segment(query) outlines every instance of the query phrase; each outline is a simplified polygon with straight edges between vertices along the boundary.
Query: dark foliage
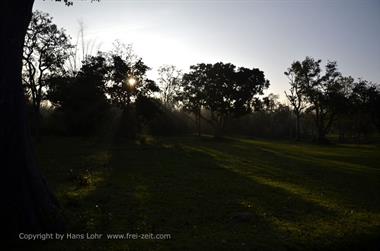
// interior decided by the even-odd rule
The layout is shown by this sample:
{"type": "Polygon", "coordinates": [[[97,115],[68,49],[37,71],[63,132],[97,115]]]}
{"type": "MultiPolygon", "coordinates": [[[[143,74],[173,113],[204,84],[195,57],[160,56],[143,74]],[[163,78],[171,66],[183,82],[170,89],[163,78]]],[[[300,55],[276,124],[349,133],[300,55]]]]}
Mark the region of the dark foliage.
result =
{"type": "Polygon", "coordinates": [[[67,133],[71,135],[86,135],[91,134],[103,119],[108,107],[108,102],[105,93],[106,74],[108,70],[104,57],[100,55],[97,56],[89,57],[84,63],[80,71],[76,77],[54,77],[49,80],[49,99],[57,108],[57,112],[60,112],[63,116],[66,127],[67,133]]]}
{"type": "Polygon", "coordinates": [[[198,115],[198,123],[200,123],[202,114],[202,110],[206,110],[209,116],[202,118],[209,123],[214,129],[214,134],[219,137],[223,132],[227,119],[241,116],[250,112],[252,108],[252,102],[255,95],[262,94],[264,89],[269,87],[269,81],[265,79],[264,73],[256,68],[250,69],[241,67],[237,69],[234,65],[229,63],[225,64],[220,62],[215,64],[199,64],[190,67],[191,71],[183,76],[182,86],[178,94],[178,98],[185,109],[198,115]]]}

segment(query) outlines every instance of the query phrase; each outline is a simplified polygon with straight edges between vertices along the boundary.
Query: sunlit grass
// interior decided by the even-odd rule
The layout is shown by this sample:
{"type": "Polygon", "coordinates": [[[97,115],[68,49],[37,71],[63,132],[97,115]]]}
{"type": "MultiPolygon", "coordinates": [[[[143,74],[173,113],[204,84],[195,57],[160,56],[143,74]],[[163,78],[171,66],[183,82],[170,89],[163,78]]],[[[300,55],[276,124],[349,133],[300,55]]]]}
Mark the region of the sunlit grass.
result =
{"type": "MultiPolygon", "coordinates": [[[[173,238],[165,241],[154,240],[78,242],[68,242],[73,249],[84,250],[232,250],[271,250],[346,249],[350,247],[364,249],[375,244],[380,232],[380,177],[379,169],[380,153],[378,146],[320,146],[308,144],[240,139],[215,140],[207,137],[201,139],[190,137],[155,139],[151,137],[143,137],[134,142],[120,142],[111,146],[78,139],[48,139],[40,148],[40,163],[57,193],[66,214],[70,231],[109,233],[171,233],[173,238]],[[69,169],[75,169],[79,175],[90,175],[90,182],[81,185],[67,176],[69,169]]],[[[57,247],[64,244],[50,243],[46,248],[57,247]]]]}
{"type": "MultiPolygon", "coordinates": [[[[287,143],[287,147],[279,147],[272,143],[244,140],[243,143],[255,144],[255,148],[268,154],[273,158],[268,162],[263,160],[258,152],[251,152],[249,156],[241,156],[244,154],[231,153],[231,149],[216,150],[212,146],[208,147],[202,146],[185,146],[185,148],[204,153],[220,162],[224,168],[232,170],[252,179],[256,183],[282,190],[290,195],[285,198],[281,198],[287,200],[293,200],[297,198],[327,210],[324,214],[313,213],[312,209],[309,214],[299,214],[296,221],[288,220],[282,217],[271,216],[271,212],[265,212],[254,200],[250,201],[243,201],[242,204],[249,210],[255,209],[255,212],[268,218],[272,224],[285,234],[288,232],[294,234],[307,233],[307,239],[329,238],[333,236],[340,238],[345,235],[358,231],[365,232],[371,232],[373,227],[380,227],[380,212],[374,213],[365,209],[334,196],[328,195],[335,191],[324,188],[323,183],[318,190],[310,188],[310,184],[298,185],[300,181],[286,182],[276,178],[276,176],[286,174],[286,170],[280,169],[286,165],[280,163],[276,163],[274,156],[280,157],[284,161],[296,163],[304,160],[315,163],[320,167],[319,172],[323,172],[325,168],[334,168],[344,170],[344,172],[353,171],[377,175],[379,174],[379,169],[362,165],[341,161],[337,161],[326,159],[326,156],[331,156],[342,155],[342,152],[333,151],[319,147],[318,151],[314,151],[315,146],[293,146],[287,143]],[[264,162],[271,165],[263,165],[264,162]]],[[[297,203],[286,208],[280,207],[275,210],[286,210],[290,215],[294,210],[290,207],[294,206],[297,207],[297,203]]],[[[238,149],[244,148],[244,145],[238,145],[238,149]]],[[[300,165],[299,168],[308,168],[304,165],[300,165]]],[[[377,149],[372,148],[372,151],[377,149]]]]}

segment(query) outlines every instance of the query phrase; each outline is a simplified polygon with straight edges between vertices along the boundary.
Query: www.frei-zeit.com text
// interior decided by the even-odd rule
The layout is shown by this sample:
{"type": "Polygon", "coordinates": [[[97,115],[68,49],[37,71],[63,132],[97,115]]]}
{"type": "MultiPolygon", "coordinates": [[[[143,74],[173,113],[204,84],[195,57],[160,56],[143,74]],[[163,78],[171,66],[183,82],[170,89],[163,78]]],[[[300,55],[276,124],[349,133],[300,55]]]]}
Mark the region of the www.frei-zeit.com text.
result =
{"type": "Polygon", "coordinates": [[[95,233],[39,233],[35,234],[27,233],[19,233],[19,240],[43,240],[41,241],[49,240],[99,240],[103,239],[112,240],[171,240],[171,234],[165,233],[139,233],[109,233],[105,234],[95,233]]]}

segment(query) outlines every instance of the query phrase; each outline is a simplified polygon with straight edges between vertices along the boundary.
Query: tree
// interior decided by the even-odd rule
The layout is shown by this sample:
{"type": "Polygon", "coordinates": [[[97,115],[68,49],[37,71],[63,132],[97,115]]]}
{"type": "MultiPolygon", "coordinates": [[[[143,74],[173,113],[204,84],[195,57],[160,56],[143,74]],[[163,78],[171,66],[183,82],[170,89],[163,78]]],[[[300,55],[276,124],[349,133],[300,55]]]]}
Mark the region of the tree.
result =
{"type": "Polygon", "coordinates": [[[110,96],[111,103],[115,104],[124,110],[130,108],[130,104],[135,101],[138,96],[141,95],[149,96],[156,92],[161,91],[154,81],[147,78],[146,73],[150,68],[143,62],[141,58],[137,58],[135,61],[135,55],[128,53],[118,52],[118,54],[111,52],[110,56],[110,76],[107,89],[107,92],[110,96]]]}
{"type": "MultiPolygon", "coordinates": [[[[62,230],[63,226],[59,211],[59,206],[57,202],[37,168],[33,152],[30,133],[27,120],[24,94],[22,86],[22,60],[24,39],[32,14],[34,0],[15,1],[11,0],[5,0],[0,2],[2,13],[0,17],[0,53],[1,57],[0,64],[0,116],[2,121],[0,129],[0,154],[3,179],[0,189],[2,193],[2,215],[5,216],[2,223],[2,227],[7,230],[3,238],[18,239],[18,232],[52,232],[62,230]]],[[[72,1],[64,0],[65,4],[70,5],[72,1]]]]}
{"type": "Polygon", "coordinates": [[[380,89],[378,84],[372,84],[370,94],[369,110],[370,112],[373,124],[376,126],[378,132],[380,132],[380,108],[379,110],[380,104],[380,89]]]}
{"type": "Polygon", "coordinates": [[[354,85],[354,79],[350,76],[348,77],[340,77],[338,80],[341,86],[341,94],[337,98],[336,103],[340,103],[339,104],[336,117],[335,126],[337,128],[339,136],[339,141],[344,141],[346,133],[352,131],[352,126],[353,122],[352,117],[355,112],[355,106],[351,98],[354,85]]]}
{"type": "Polygon", "coordinates": [[[262,99],[262,109],[267,112],[269,113],[273,113],[278,107],[280,104],[278,100],[279,99],[278,95],[276,95],[272,93],[271,93],[264,97],[262,99]]]}
{"type": "Polygon", "coordinates": [[[326,136],[330,129],[333,122],[342,106],[344,98],[343,90],[343,86],[340,80],[342,76],[337,69],[337,63],[334,61],[326,63],[324,75],[323,73],[322,75],[320,66],[321,60],[315,60],[311,57],[307,57],[302,62],[296,61],[293,65],[296,82],[299,81],[302,93],[304,94],[309,105],[308,110],[314,114],[314,119],[317,131],[317,140],[322,143],[327,141],[326,136]]]}
{"type": "Polygon", "coordinates": [[[136,56],[131,49],[132,48],[117,41],[114,44],[114,49],[108,54],[109,70],[109,79],[107,85],[107,93],[110,98],[111,104],[115,105],[122,109],[121,124],[119,134],[119,136],[126,136],[129,138],[135,138],[139,126],[147,121],[147,113],[137,114],[137,113],[145,109],[141,107],[149,107],[149,111],[155,111],[158,109],[152,108],[157,102],[149,99],[153,97],[153,93],[161,91],[154,81],[147,78],[146,74],[150,68],[144,63],[142,59],[136,56]],[[138,105],[140,108],[136,109],[138,105]]]}
{"type": "Polygon", "coordinates": [[[296,117],[296,140],[299,140],[300,136],[300,121],[301,115],[304,110],[306,107],[305,96],[303,92],[301,79],[298,77],[297,73],[300,69],[301,65],[299,62],[294,62],[288,70],[284,73],[288,78],[291,86],[289,90],[289,93],[285,92],[285,94],[290,103],[292,107],[293,112],[296,117]]]}
{"type": "Polygon", "coordinates": [[[58,29],[56,25],[52,23],[52,17],[45,13],[36,10],[33,14],[25,39],[23,58],[23,82],[30,97],[32,102],[35,121],[35,131],[38,138],[39,132],[40,111],[41,103],[45,98],[46,89],[48,88],[46,79],[55,74],[63,74],[64,72],[63,66],[66,60],[69,56],[68,51],[72,47],[69,42],[69,38],[63,29],[58,29]]]}
{"type": "Polygon", "coordinates": [[[257,94],[262,94],[264,89],[269,86],[269,81],[265,79],[264,73],[256,68],[250,69],[241,67],[237,71],[235,66],[229,63],[225,64],[220,62],[215,64],[200,64],[190,67],[191,71],[183,76],[183,80],[181,84],[181,89],[179,93],[179,97],[184,108],[197,114],[208,122],[214,128],[215,136],[221,136],[225,125],[226,119],[233,117],[239,117],[251,111],[253,98],[257,94]],[[211,115],[207,118],[200,113],[203,108],[211,115]]]}
{"type": "Polygon", "coordinates": [[[0,131],[1,143],[1,165],[3,177],[2,185],[0,189],[2,193],[2,215],[6,216],[3,221],[3,229],[7,229],[7,235],[1,237],[16,239],[19,231],[34,232],[55,231],[62,228],[62,223],[57,220],[51,220],[59,216],[58,204],[36,166],[32,146],[31,139],[26,116],[25,101],[21,75],[24,38],[32,15],[33,0],[26,0],[21,3],[17,1],[6,0],[1,2],[1,37],[0,52],[1,56],[0,75],[0,114],[2,122],[0,131]]]}
{"type": "Polygon", "coordinates": [[[357,134],[358,138],[369,133],[373,127],[379,128],[379,101],[380,93],[376,85],[368,81],[361,79],[357,81],[352,83],[352,89],[349,98],[351,109],[349,109],[351,118],[353,119],[354,129],[357,134]]]}
{"type": "MultiPolygon", "coordinates": [[[[280,102],[278,100],[279,96],[272,93],[271,93],[266,96],[262,98],[261,103],[260,111],[257,112],[262,113],[261,117],[266,119],[261,121],[263,123],[259,126],[265,127],[265,129],[269,132],[266,134],[274,136],[278,136],[276,132],[276,128],[278,124],[275,120],[277,115],[277,111],[280,106],[280,102]]],[[[258,125],[261,122],[257,122],[258,125]]]]}
{"type": "Polygon", "coordinates": [[[161,92],[162,96],[161,98],[163,103],[166,107],[171,108],[175,107],[175,96],[179,89],[181,80],[182,78],[182,72],[175,67],[174,65],[163,65],[165,66],[161,66],[158,70],[159,75],[159,79],[158,80],[161,85],[161,92]]]}
{"type": "Polygon", "coordinates": [[[79,135],[87,135],[94,131],[97,125],[101,124],[104,114],[106,113],[108,102],[105,94],[107,75],[109,68],[106,63],[105,57],[100,53],[96,56],[90,56],[84,61],[80,70],[75,77],[54,77],[49,80],[49,86],[51,87],[48,93],[49,100],[57,107],[57,111],[63,113],[65,122],[69,133],[79,135]]]}
{"type": "MultiPolygon", "coordinates": [[[[204,90],[204,83],[206,80],[206,78],[200,74],[195,74],[196,66],[190,66],[190,68],[193,72],[188,73],[184,75],[180,84],[182,85],[178,89],[175,95],[175,99],[185,111],[195,114],[195,119],[197,131],[200,137],[201,131],[201,109],[205,104],[204,99],[205,101],[204,90]]],[[[205,66],[203,63],[203,67],[205,66]]]]}
{"type": "Polygon", "coordinates": [[[83,61],[85,61],[88,56],[93,55],[95,51],[96,52],[100,51],[100,44],[96,42],[96,39],[85,39],[85,26],[84,22],[80,20],[78,23],[79,27],[76,39],[75,40],[75,44],[70,48],[72,49],[68,52],[69,56],[69,57],[65,65],[69,74],[74,75],[79,71],[83,61]]]}

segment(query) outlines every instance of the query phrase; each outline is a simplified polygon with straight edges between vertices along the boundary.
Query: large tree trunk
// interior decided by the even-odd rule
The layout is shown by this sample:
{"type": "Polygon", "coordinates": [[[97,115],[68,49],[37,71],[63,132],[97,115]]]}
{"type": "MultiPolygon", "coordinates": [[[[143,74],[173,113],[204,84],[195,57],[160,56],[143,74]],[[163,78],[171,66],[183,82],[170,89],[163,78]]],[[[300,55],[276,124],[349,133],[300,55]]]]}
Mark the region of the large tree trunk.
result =
{"type": "Polygon", "coordinates": [[[5,233],[0,236],[4,239],[18,239],[18,233],[54,232],[63,230],[63,223],[57,201],[50,191],[44,179],[37,168],[31,140],[30,130],[27,123],[25,99],[21,79],[23,45],[27,27],[31,17],[34,0],[15,1],[11,0],[2,0],[1,5],[1,39],[0,50],[1,54],[0,77],[0,116],[1,120],[0,127],[0,165],[2,177],[1,184],[1,204],[2,228],[5,233]]]}

